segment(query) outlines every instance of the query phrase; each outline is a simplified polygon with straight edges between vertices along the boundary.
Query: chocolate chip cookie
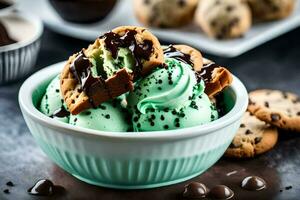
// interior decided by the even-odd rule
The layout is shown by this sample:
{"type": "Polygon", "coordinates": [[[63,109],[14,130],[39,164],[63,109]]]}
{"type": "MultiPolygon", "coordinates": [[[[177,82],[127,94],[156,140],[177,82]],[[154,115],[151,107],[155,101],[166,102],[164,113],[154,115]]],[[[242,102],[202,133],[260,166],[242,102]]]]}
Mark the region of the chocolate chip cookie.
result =
{"type": "Polygon", "coordinates": [[[290,15],[294,9],[295,5],[295,0],[247,0],[251,8],[253,15],[254,19],[258,21],[264,21],[281,19],[286,17],[290,15]]]}
{"type": "Polygon", "coordinates": [[[146,75],[153,69],[158,66],[163,64],[164,60],[163,51],[157,38],[144,28],[129,26],[122,26],[111,31],[98,38],[92,45],[78,53],[70,57],[61,74],[60,86],[63,98],[69,110],[73,115],[77,114],[86,109],[97,106],[106,101],[114,98],[133,89],[133,82],[146,75]]]}
{"type": "Polygon", "coordinates": [[[213,37],[219,39],[224,39],[240,37],[246,33],[250,27],[252,22],[251,12],[249,6],[244,1],[240,0],[201,0],[196,11],[195,18],[196,23],[208,36],[213,37]]]}
{"type": "Polygon", "coordinates": [[[249,101],[250,101],[248,109],[250,113],[251,113],[261,120],[283,129],[288,130],[296,131],[300,132],[300,98],[295,94],[289,92],[285,92],[276,90],[261,89],[263,90],[256,90],[249,93],[249,101]]]}
{"type": "Polygon", "coordinates": [[[198,0],[134,0],[134,10],[137,17],[139,21],[143,24],[147,26],[151,26],[163,28],[172,27],[177,27],[185,25],[191,22],[193,18],[196,7],[198,3],[198,0]]]}
{"type": "Polygon", "coordinates": [[[278,137],[278,133],[277,128],[270,125],[258,119],[253,115],[248,112],[246,112],[242,118],[242,122],[238,131],[231,144],[225,153],[225,157],[242,158],[250,158],[268,151],[273,148],[277,141],[278,137]]]}

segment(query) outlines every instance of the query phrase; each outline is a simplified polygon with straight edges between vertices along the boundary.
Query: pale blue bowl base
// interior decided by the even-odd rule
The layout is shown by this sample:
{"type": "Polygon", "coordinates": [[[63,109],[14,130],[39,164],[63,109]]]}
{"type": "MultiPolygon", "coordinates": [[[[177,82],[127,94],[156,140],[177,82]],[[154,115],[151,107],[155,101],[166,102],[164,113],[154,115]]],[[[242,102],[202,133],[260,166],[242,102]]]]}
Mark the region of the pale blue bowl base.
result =
{"type": "Polygon", "coordinates": [[[81,177],[82,176],[72,174],[73,176],[82,181],[86,183],[94,185],[108,188],[121,189],[147,189],[161,187],[175,184],[186,181],[200,175],[201,174],[207,170],[203,170],[201,171],[196,173],[189,176],[174,180],[165,182],[157,183],[153,184],[139,185],[131,185],[125,186],[127,185],[121,185],[109,184],[95,181],[81,177]]]}

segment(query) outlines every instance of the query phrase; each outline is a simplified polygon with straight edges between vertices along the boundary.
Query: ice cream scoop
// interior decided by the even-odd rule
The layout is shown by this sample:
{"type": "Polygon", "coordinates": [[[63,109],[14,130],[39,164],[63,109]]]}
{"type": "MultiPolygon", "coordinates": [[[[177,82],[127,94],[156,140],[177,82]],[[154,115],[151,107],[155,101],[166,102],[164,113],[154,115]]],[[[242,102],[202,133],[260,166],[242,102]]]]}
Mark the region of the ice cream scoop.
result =
{"type": "Polygon", "coordinates": [[[188,127],[204,124],[214,120],[218,118],[218,114],[215,107],[204,92],[204,83],[201,79],[198,83],[191,66],[178,60],[171,58],[166,58],[166,67],[157,68],[149,75],[136,83],[134,91],[129,93],[127,100],[128,102],[128,108],[132,111],[133,115],[132,118],[134,131],[147,131],[164,130],[188,127]]]}
{"type": "Polygon", "coordinates": [[[116,131],[125,132],[129,130],[131,126],[128,122],[129,116],[127,115],[127,111],[123,109],[120,105],[120,101],[116,98],[115,100],[103,103],[98,107],[96,108],[92,108],[84,111],[77,115],[71,115],[70,118],[70,124],[91,129],[105,131],[116,131]]]}
{"type": "Polygon", "coordinates": [[[68,123],[69,121],[69,117],[70,113],[68,112],[61,95],[60,90],[60,81],[59,76],[56,76],[50,83],[47,88],[45,93],[41,101],[39,110],[46,115],[59,120],[60,121],[68,123]]]}

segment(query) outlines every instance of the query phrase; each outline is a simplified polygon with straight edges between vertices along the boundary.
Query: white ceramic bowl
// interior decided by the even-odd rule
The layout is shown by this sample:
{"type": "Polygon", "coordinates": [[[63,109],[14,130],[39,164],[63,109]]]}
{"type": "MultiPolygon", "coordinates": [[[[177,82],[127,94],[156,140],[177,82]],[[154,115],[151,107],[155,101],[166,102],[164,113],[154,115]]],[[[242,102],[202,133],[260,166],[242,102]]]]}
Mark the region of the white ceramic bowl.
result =
{"type": "Polygon", "coordinates": [[[240,124],[241,118],[246,109],[248,102],[248,96],[245,88],[238,78],[234,77],[232,85],[224,92],[224,96],[228,105],[231,109],[226,115],[215,121],[204,125],[174,130],[149,132],[106,132],[77,127],[57,121],[44,115],[36,108],[50,80],[61,71],[64,63],[59,63],[52,66],[42,69],[27,79],[19,90],[19,103],[26,122],[32,134],[39,145],[48,156],[61,167],[74,176],[88,183],[108,187],[128,189],[157,187],[177,183],[194,177],[202,173],[217,161],[222,155],[231,142],[240,124]]]}
{"type": "Polygon", "coordinates": [[[33,68],[36,62],[37,57],[40,47],[40,42],[41,36],[43,32],[43,25],[40,19],[28,13],[18,12],[13,12],[5,15],[1,15],[1,21],[6,24],[12,38],[17,40],[18,42],[8,45],[0,46],[0,85],[9,82],[17,80],[29,74],[29,73],[33,68]],[[16,21],[20,19],[20,22],[16,21]]]}

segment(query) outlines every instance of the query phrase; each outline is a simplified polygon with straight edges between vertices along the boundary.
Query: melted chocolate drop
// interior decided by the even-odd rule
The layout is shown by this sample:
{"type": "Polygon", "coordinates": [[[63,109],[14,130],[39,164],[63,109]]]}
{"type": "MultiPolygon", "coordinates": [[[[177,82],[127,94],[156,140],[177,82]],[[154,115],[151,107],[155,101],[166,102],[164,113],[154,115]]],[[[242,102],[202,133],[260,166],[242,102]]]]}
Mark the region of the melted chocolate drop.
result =
{"type": "Polygon", "coordinates": [[[43,180],[40,180],[36,183],[30,188],[28,189],[28,193],[32,195],[45,196],[51,196],[53,193],[54,189],[54,185],[50,180],[46,179],[41,179],[43,180]]]}
{"type": "Polygon", "coordinates": [[[204,184],[196,182],[189,183],[191,184],[186,185],[183,193],[183,197],[190,199],[204,199],[206,196],[208,192],[208,190],[206,186],[204,184]]]}
{"type": "Polygon", "coordinates": [[[224,185],[218,185],[214,187],[210,190],[209,195],[209,197],[213,199],[228,200],[233,198],[234,194],[234,192],[228,187],[224,185]]]}
{"type": "Polygon", "coordinates": [[[51,118],[55,117],[62,118],[66,117],[70,115],[70,112],[65,109],[63,105],[61,108],[57,110],[50,116],[51,118]]]}
{"type": "Polygon", "coordinates": [[[192,63],[191,58],[189,54],[186,54],[176,49],[173,45],[169,45],[168,48],[164,49],[164,53],[165,57],[169,58],[173,58],[181,61],[192,66],[193,66],[193,61],[192,63]]]}
{"type": "Polygon", "coordinates": [[[7,30],[4,25],[0,22],[0,46],[10,45],[11,44],[16,43],[16,41],[14,39],[10,38],[9,34],[8,34],[7,30]]]}
{"type": "Polygon", "coordinates": [[[249,176],[245,178],[244,178],[241,184],[241,187],[244,189],[252,191],[258,191],[266,188],[266,184],[265,180],[264,180],[261,178],[257,176],[249,176]]]}

